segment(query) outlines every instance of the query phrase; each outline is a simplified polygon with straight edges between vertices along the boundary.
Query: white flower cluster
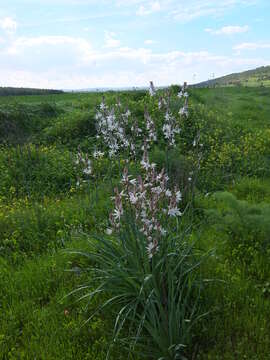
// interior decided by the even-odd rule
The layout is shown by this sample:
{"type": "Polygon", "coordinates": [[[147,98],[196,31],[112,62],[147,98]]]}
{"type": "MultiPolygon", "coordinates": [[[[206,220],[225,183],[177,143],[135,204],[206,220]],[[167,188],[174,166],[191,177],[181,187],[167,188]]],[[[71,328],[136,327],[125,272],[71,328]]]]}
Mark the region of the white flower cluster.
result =
{"type": "Polygon", "coordinates": [[[124,129],[123,128],[116,117],[114,108],[108,109],[103,100],[100,106],[100,110],[96,113],[97,129],[97,134],[98,132],[97,138],[103,137],[101,138],[109,148],[109,156],[111,157],[115,155],[124,144],[123,140],[125,139],[124,129]]]}
{"type": "Polygon", "coordinates": [[[81,148],[78,148],[78,152],[76,157],[75,164],[79,169],[82,175],[77,177],[77,181],[76,185],[79,186],[82,180],[82,177],[85,176],[89,177],[92,173],[92,166],[91,161],[89,158],[88,154],[83,154],[80,149],[81,148]]]}
{"type": "Polygon", "coordinates": [[[175,135],[180,133],[181,130],[176,121],[175,117],[171,114],[169,110],[168,109],[165,115],[165,119],[164,123],[163,128],[162,128],[165,139],[167,139],[170,146],[174,146],[175,144],[175,135]]]}
{"type": "MultiPolygon", "coordinates": [[[[157,131],[155,123],[146,107],[144,111],[144,118],[145,124],[140,128],[137,121],[131,114],[129,109],[123,107],[119,98],[114,106],[108,107],[103,99],[96,114],[97,138],[102,138],[103,145],[107,146],[109,157],[112,157],[122,150],[127,150],[135,159],[141,150],[149,149],[153,143],[157,141],[157,131]],[[142,145],[143,139],[145,144],[142,145]]],[[[180,133],[180,128],[177,122],[178,117],[172,109],[169,90],[165,96],[161,96],[158,100],[158,107],[160,112],[164,114],[164,120],[162,126],[163,135],[170,146],[174,146],[176,141],[175,136],[180,133]]],[[[184,103],[180,107],[179,113],[181,117],[188,117],[188,100],[187,85],[185,82],[177,98],[184,99],[184,103]]],[[[151,80],[149,92],[152,97],[157,93],[151,80]]],[[[104,154],[100,152],[95,152],[94,157],[98,158],[104,154]]]]}
{"type": "Polygon", "coordinates": [[[185,82],[182,88],[178,94],[177,96],[181,99],[184,98],[184,103],[183,107],[180,108],[179,112],[180,116],[183,116],[188,117],[188,99],[189,95],[187,91],[187,83],[185,82]]]}
{"type": "Polygon", "coordinates": [[[103,158],[104,154],[105,153],[98,150],[96,150],[93,152],[93,156],[95,159],[99,159],[103,158]]]}
{"type": "Polygon", "coordinates": [[[165,98],[161,96],[158,101],[158,107],[160,111],[163,107],[167,107],[167,102],[165,98]]]}
{"type": "Polygon", "coordinates": [[[150,81],[149,93],[151,97],[155,95],[156,93],[155,87],[154,86],[153,81],[150,81]]]}
{"type": "MultiPolygon", "coordinates": [[[[109,156],[112,157],[121,149],[126,149],[131,145],[126,135],[125,130],[125,125],[127,124],[130,113],[128,110],[120,116],[116,116],[115,109],[113,106],[110,110],[103,100],[98,111],[97,112],[95,117],[97,122],[97,138],[103,137],[101,138],[108,147],[109,151],[109,156]]],[[[120,107],[120,103],[116,105],[120,107]]]]}
{"type": "Polygon", "coordinates": [[[131,154],[135,157],[136,157],[136,140],[138,140],[141,142],[142,142],[143,132],[143,130],[139,127],[138,122],[136,119],[134,119],[131,126],[130,130],[131,134],[130,147],[131,154]]]}
{"type": "Polygon", "coordinates": [[[154,122],[151,117],[149,113],[145,107],[144,116],[144,117],[146,125],[146,131],[147,133],[146,138],[145,138],[148,145],[148,149],[151,143],[156,141],[157,140],[157,136],[154,122]]]}
{"type": "Polygon", "coordinates": [[[181,192],[176,187],[173,191],[168,188],[168,177],[163,169],[160,173],[157,172],[155,164],[149,162],[147,151],[145,150],[141,164],[142,170],[142,174],[136,178],[132,178],[128,173],[128,168],[124,169],[121,182],[122,186],[122,190],[115,189],[114,204],[114,209],[110,216],[110,221],[114,230],[120,230],[121,224],[121,220],[125,212],[132,211],[136,225],[139,230],[144,236],[146,240],[146,249],[150,260],[158,250],[160,242],[163,236],[167,235],[166,224],[168,227],[168,218],[173,218],[181,216],[182,214],[179,208],[179,204],[182,198],[181,192]]]}
{"type": "Polygon", "coordinates": [[[182,88],[178,94],[177,96],[180,98],[188,98],[189,94],[188,96],[187,87],[187,83],[185,82],[182,88]]]}
{"type": "Polygon", "coordinates": [[[203,146],[203,145],[200,141],[200,133],[198,133],[196,137],[194,139],[192,143],[193,147],[198,147],[202,148],[203,146]]]}

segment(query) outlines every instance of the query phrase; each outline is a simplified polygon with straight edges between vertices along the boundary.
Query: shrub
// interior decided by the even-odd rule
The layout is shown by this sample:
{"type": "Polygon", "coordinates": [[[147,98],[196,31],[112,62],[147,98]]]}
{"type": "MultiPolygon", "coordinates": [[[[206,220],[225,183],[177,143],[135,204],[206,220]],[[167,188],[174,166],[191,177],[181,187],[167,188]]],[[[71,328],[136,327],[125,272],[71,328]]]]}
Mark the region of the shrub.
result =
{"type": "Polygon", "coordinates": [[[270,202],[270,181],[267,179],[245,177],[240,179],[236,184],[229,186],[229,190],[240,200],[246,200],[252,203],[270,202]]]}
{"type": "Polygon", "coordinates": [[[20,144],[29,141],[29,138],[46,127],[53,117],[55,117],[63,111],[54,104],[44,103],[40,103],[42,104],[34,105],[16,104],[10,105],[0,110],[0,142],[10,144],[20,144]]]}
{"type": "Polygon", "coordinates": [[[72,154],[68,150],[62,151],[58,150],[54,147],[42,146],[38,147],[34,145],[30,144],[31,145],[19,146],[10,149],[5,147],[0,153],[0,168],[2,172],[0,179],[0,195],[8,198],[17,197],[33,196],[41,198],[46,195],[61,193],[67,192],[70,188],[72,183],[75,183],[76,176],[74,167],[72,154]]]}
{"type": "Polygon", "coordinates": [[[233,256],[232,259],[236,259],[241,262],[248,265],[254,260],[255,260],[258,254],[264,255],[270,253],[270,205],[262,203],[254,205],[242,200],[238,200],[233,194],[226,192],[221,192],[213,195],[214,203],[212,203],[212,210],[207,210],[213,223],[217,226],[221,233],[224,232],[228,234],[229,242],[233,256]]]}
{"type": "MultiPolygon", "coordinates": [[[[47,143],[58,143],[66,145],[70,148],[76,148],[79,144],[84,147],[82,143],[86,139],[88,143],[88,149],[89,147],[89,139],[95,136],[96,133],[95,124],[93,113],[89,111],[76,110],[69,113],[64,114],[58,117],[56,121],[44,130],[42,136],[43,140],[47,143]]],[[[90,143],[91,146],[91,140],[90,143]]]]}

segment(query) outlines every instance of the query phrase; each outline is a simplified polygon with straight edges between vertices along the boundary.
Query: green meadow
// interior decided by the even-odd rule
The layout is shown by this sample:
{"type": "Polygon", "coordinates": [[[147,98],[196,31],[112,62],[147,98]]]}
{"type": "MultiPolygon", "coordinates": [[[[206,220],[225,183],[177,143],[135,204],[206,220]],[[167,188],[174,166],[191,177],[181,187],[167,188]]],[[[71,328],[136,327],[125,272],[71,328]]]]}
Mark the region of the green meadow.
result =
{"type": "MultiPolygon", "coordinates": [[[[44,360],[73,359],[105,360],[110,346],[110,360],[133,359],[270,359],[270,87],[247,87],[189,88],[189,116],[178,117],[178,86],[171,86],[169,103],[181,130],[176,135],[175,143],[171,148],[162,134],[164,113],[158,107],[159,98],[166,95],[166,90],[158,90],[158,94],[152,97],[145,91],[90,93],[73,93],[0,97],[0,358],[7,360],[40,359],[44,360]],[[111,226],[109,218],[114,206],[114,188],[119,186],[128,159],[129,173],[134,177],[140,175],[141,139],[135,144],[139,154],[131,158],[128,150],[120,150],[115,157],[109,157],[104,139],[97,138],[97,109],[103,100],[108,108],[121,101],[122,109],[129,109],[131,114],[128,121],[132,124],[136,120],[144,133],[149,130],[144,123],[146,107],[154,123],[158,138],[152,140],[148,150],[150,161],[156,164],[158,171],[164,168],[168,174],[170,188],[178,187],[182,193],[180,208],[182,214],[176,226],[169,222],[170,239],[177,236],[175,247],[185,244],[182,251],[192,251],[196,264],[187,270],[189,276],[183,286],[183,293],[187,300],[179,303],[191,317],[187,319],[162,301],[162,309],[166,307],[183,317],[180,328],[173,330],[173,318],[168,332],[179,331],[185,342],[173,350],[174,343],[165,355],[148,354],[146,349],[162,339],[162,332],[157,332],[155,340],[149,338],[150,327],[142,320],[147,299],[140,300],[133,318],[127,314],[121,328],[118,322],[120,338],[114,337],[115,323],[124,299],[118,302],[112,300],[119,290],[112,288],[117,274],[105,290],[92,294],[92,289],[98,288],[98,275],[90,269],[102,272],[109,274],[113,254],[107,254],[109,244],[115,252],[115,262],[121,251],[114,242],[118,235],[105,234],[111,226]],[[77,166],[78,153],[91,161],[91,174],[77,166]],[[132,350],[128,346],[134,326],[142,327],[132,350]],[[92,154],[99,149],[105,155],[97,159],[92,154]],[[191,328],[185,328],[196,311],[191,328]],[[140,326],[134,321],[140,316],[140,326]],[[190,243],[192,250],[186,250],[190,243]]],[[[126,244],[133,235],[128,230],[134,220],[132,216],[120,237],[126,244]]],[[[132,272],[127,265],[135,255],[136,250],[128,248],[132,256],[120,264],[132,272]]],[[[152,273],[154,260],[150,260],[147,269],[152,273]]],[[[163,312],[156,309],[155,322],[163,312]]],[[[189,254],[181,258],[184,264],[189,254]]],[[[121,280],[117,286],[121,292],[121,280]]]]}

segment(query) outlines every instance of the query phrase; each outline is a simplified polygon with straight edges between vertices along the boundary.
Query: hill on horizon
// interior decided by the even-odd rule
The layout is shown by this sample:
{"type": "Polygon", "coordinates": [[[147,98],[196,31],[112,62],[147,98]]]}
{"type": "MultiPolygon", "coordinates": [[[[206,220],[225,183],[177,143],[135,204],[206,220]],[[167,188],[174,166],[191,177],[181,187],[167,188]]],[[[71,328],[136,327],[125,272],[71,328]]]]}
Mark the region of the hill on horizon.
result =
{"type": "Polygon", "coordinates": [[[270,66],[263,66],[255,69],[250,70],[238,73],[234,73],[224,76],[195,84],[194,86],[199,87],[205,87],[228,86],[243,86],[254,87],[265,86],[270,87],[270,66]]]}

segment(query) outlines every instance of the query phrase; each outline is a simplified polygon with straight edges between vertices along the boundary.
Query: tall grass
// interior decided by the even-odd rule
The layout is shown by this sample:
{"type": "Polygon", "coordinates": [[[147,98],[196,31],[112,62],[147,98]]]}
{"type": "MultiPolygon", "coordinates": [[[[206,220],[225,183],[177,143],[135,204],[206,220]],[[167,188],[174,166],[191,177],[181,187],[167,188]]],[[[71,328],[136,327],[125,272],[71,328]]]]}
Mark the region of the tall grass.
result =
{"type": "Polygon", "coordinates": [[[170,236],[160,244],[159,251],[150,260],[146,249],[144,236],[135,225],[130,214],[125,217],[125,227],[117,237],[112,236],[94,237],[89,238],[88,248],[81,252],[77,252],[88,260],[83,269],[88,273],[89,281],[74,291],[81,293],[80,300],[87,298],[90,304],[97,297],[104,300],[97,307],[87,321],[91,320],[98,312],[103,311],[105,307],[110,307],[114,313],[115,323],[113,332],[112,343],[117,343],[128,348],[130,356],[135,353],[146,359],[185,359],[185,354],[192,352],[188,347],[192,340],[192,328],[201,315],[200,311],[199,302],[202,285],[198,271],[202,258],[194,255],[194,245],[189,242],[187,235],[170,236]]]}

